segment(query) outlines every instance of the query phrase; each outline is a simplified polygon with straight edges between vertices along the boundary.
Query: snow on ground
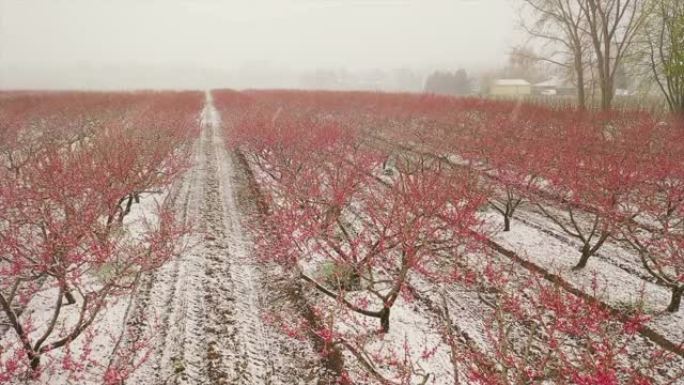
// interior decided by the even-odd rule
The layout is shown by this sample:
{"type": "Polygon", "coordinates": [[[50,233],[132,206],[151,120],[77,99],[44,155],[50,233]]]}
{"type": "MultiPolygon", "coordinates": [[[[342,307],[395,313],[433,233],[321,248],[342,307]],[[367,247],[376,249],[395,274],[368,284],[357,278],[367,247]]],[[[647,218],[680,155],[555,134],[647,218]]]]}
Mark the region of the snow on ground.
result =
{"type": "Polygon", "coordinates": [[[149,344],[156,347],[151,358],[135,375],[129,383],[152,384],[306,384],[316,382],[318,369],[310,363],[317,358],[311,347],[285,338],[263,320],[264,313],[269,312],[271,305],[267,279],[255,259],[250,240],[242,226],[241,210],[236,200],[236,172],[232,158],[226,150],[220,127],[220,117],[208,95],[202,121],[203,131],[195,149],[194,164],[183,182],[184,202],[178,202],[178,211],[185,212],[198,231],[190,249],[166,266],[151,279],[148,292],[139,298],[141,312],[156,319],[158,323],[150,328],[156,330],[149,344]]]}
{"type": "MultiPolygon", "coordinates": [[[[330,298],[311,289],[307,294],[313,304],[327,308],[334,321],[333,332],[342,334],[349,343],[367,338],[363,346],[352,345],[370,356],[381,357],[380,361],[388,360],[393,354],[401,361],[406,353],[414,365],[411,383],[421,383],[423,379],[428,378],[426,384],[453,384],[453,367],[448,346],[442,340],[440,320],[419,302],[399,297],[391,309],[389,333],[377,333],[380,327],[378,318],[364,316],[342,307],[330,298]]],[[[345,369],[348,370],[355,384],[378,384],[377,379],[369,375],[350,350],[342,348],[345,361],[345,369]]],[[[373,368],[385,378],[392,381],[398,381],[396,368],[385,365],[378,365],[373,368]]],[[[271,179],[255,164],[251,162],[248,166],[259,183],[269,183],[271,179]]],[[[324,258],[314,259],[300,268],[314,276],[324,258]]],[[[370,301],[368,309],[379,309],[383,305],[374,297],[362,296],[370,301]]],[[[347,298],[354,303],[354,293],[348,293],[347,298]]],[[[349,218],[351,222],[358,224],[358,220],[349,218]]],[[[463,323],[464,317],[454,317],[463,323]]]]}
{"type": "MultiPolygon", "coordinates": [[[[76,381],[80,384],[101,384],[103,375],[106,369],[116,341],[124,329],[124,320],[129,304],[129,297],[113,297],[108,300],[108,307],[96,316],[92,326],[66,348],[57,349],[44,355],[40,361],[44,371],[40,379],[30,383],[38,384],[66,384],[76,381]],[[84,366],[80,371],[64,370],[63,363],[66,355],[70,355],[75,362],[84,366]]],[[[30,319],[37,328],[30,333],[34,341],[44,333],[53,315],[54,302],[59,289],[45,282],[39,292],[31,298],[21,316],[22,320],[30,319]]],[[[149,224],[153,225],[156,220],[157,207],[163,204],[166,197],[166,193],[142,194],[139,203],[132,207],[124,222],[124,227],[129,236],[133,237],[149,224]]],[[[73,325],[77,322],[80,308],[82,304],[81,298],[77,295],[77,303],[70,305],[64,305],[54,331],[47,341],[48,343],[61,338],[73,329],[73,325]]],[[[2,338],[12,342],[17,338],[13,330],[5,330],[2,338]]],[[[85,278],[93,281],[93,285],[97,285],[97,276],[85,278]]],[[[11,352],[6,352],[4,357],[11,352]]]]}
{"type": "MultiPolygon", "coordinates": [[[[256,262],[249,234],[243,227],[245,209],[238,199],[240,175],[239,166],[225,148],[220,128],[220,117],[209,96],[202,120],[203,133],[195,145],[192,166],[167,196],[162,194],[143,196],[140,204],[134,206],[125,223],[133,234],[146,218],[151,219],[157,204],[166,198],[185,222],[193,224],[198,231],[186,239],[190,247],[153,274],[144,277],[134,297],[119,298],[98,317],[92,328],[92,338],[81,338],[70,346],[76,357],[85,349],[92,349],[91,357],[102,364],[96,367],[90,364],[79,384],[100,384],[102,371],[116,348],[118,355],[150,356],[126,383],[133,384],[300,384],[321,383],[320,362],[311,345],[284,336],[263,320],[263,314],[285,305],[275,303],[276,289],[273,284],[281,270],[256,262]],[[142,350],[131,353],[140,341],[144,341],[142,350]]],[[[669,301],[669,291],[633,273],[640,270],[632,255],[615,243],[608,243],[582,272],[570,271],[580,257],[576,245],[568,244],[550,221],[531,210],[520,210],[517,215],[526,222],[514,219],[510,232],[492,231],[492,239],[532,262],[558,273],[579,288],[589,287],[596,276],[605,290],[607,301],[613,305],[633,304],[643,298],[650,310],[664,309],[669,301]]],[[[376,352],[392,350],[402,353],[406,342],[417,371],[431,376],[428,384],[453,384],[453,368],[448,347],[443,343],[440,331],[443,322],[433,311],[441,302],[440,292],[445,294],[451,321],[478,344],[485,345],[483,319],[488,309],[475,292],[456,285],[432,285],[415,278],[411,284],[423,293],[422,298],[411,301],[401,297],[392,308],[389,333],[372,340],[366,348],[376,352]],[[434,349],[427,358],[420,357],[434,349]]],[[[674,341],[684,341],[683,313],[670,314],[655,312],[651,327],[674,341]]],[[[31,301],[24,315],[42,323],[50,314],[45,311],[54,297],[55,288],[47,287],[31,301]]],[[[68,380],[57,365],[41,378],[40,384],[65,384],[68,380]]],[[[501,227],[501,216],[494,212],[485,212],[482,217],[492,230],[501,227]]],[[[349,352],[344,355],[348,366],[360,384],[364,375],[349,352]]],[[[378,326],[376,318],[354,320],[372,330],[378,326]]],[[[339,322],[336,326],[340,331],[352,332],[348,323],[339,322]]],[[[60,349],[50,356],[59,361],[65,351],[60,349]]],[[[332,306],[329,297],[313,297],[332,306]]],[[[393,373],[385,367],[378,370],[389,377],[393,373]]],[[[10,330],[3,338],[12,338],[10,330]]]]}
{"type": "MultiPolygon", "coordinates": [[[[558,233],[551,234],[554,224],[542,217],[534,218],[543,224],[537,227],[517,221],[513,222],[513,231],[506,233],[500,231],[501,215],[491,211],[484,214],[483,218],[490,229],[492,239],[551,271],[561,274],[575,284],[577,288],[584,289],[591,287],[594,277],[598,278],[599,286],[609,293],[608,302],[617,305],[633,304],[642,299],[657,306],[666,306],[669,300],[669,292],[656,285],[645,282],[631,272],[638,271],[638,265],[630,262],[630,256],[614,257],[608,260],[595,257],[590,262],[590,266],[581,272],[569,272],[579,258],[578,247],[572,245],[558,233]],[[640,297],[641,287],[645,287],[644,298],[640,297]],[[616,266],[615,261],[621,262],[623,267],[616,266]]],[[[453,383],[453,368],[450,360],[448,348],[441,340],[439,329],[442,325],[431,307],[442,300],[435,294],[440,291],[445,293],[452,322],[476,344],[482,347],[486,346],[483,320],[491,311],[473,291],[456,285],[446,285],[440,287],[414,279],[411,283],[427,294],[430,304],[400,301],[393,307],[390,318],[390,332],[366,346],[369,351],[380,352],[388,348],[401,352],[406,338],[409,342],[412,358],[421,365],[423,371],[432,375],[429,384],[453,383]],[[424,349],[431,346],[436,349],[433,358],[424,361],[420,356],[424,349]]],[[[631,351],[640,352],[638,357],[646,358],[654,345],[644,338],[638,338],[630,346],[631,351]]],[[[377,329],[376,319],[361,321],[358,315],[351,325],[367,324],[367,330],[377,329]]],[[[667,376],[674,375],[684,364],[677,358],[671,362],[667,376]]],[[[521,266],[515,265],[511,268],[522,277],[531,277],[530,273],[521,266]]],[[[613,253],[626,252],[616,245],[607,242],[605,250],[613,253]]],[[[251,165],[257,180],[268,183],[268,178],[260,173],[258,167],[251,165]]],[[[341,331],[348,332],[354,328],[348,323],[337,320],[337,326],[341,331]]],[[[667,335],[676,338],[681,329],[676,322],[667,335]]],[[[663,325],[663,320],[674,317],[659,314],[654,325],[663,325]]],[[[359,367],[352,371],[357,381],[361,381],[363,370],[359,367]]],[[[390,379],[393,371],[376,368],[390,379]]],[[[350,368],[354,367],[352,356],[347,352],[347,361],[350,368]]],[[[498,256],[502,263],[512,263],[506,257],[498,256]]]]}
{"type": "MultiPolygon", "coordinates": [[[[675,343],[684,343],[684,309],[674,314],[662,311],[668,306],[671,294],[669,289],[656,284],[643,267],[634,252],[610,238],[589,261],[588,267],[580,271],[571,271],[572,267],[578,262],[580,256],[578,243],[560,230],[558,226],[531,205],[523,204],[516,211],[510,232],[502,232],[502,215],[490,209],[483,217],[490,229],[492,240],[510,249],[521,256],[553,273],[558,273],[578,288],[590,288],[592,280],[596,278],[601,286],[605,288],[607,302],[618,307],[633,306],[643,300],[645,308],[653,318],[649,325],[656,331],[675,343]]],[[[455,154],[445,154],[446,158],[452,163],[458,166],[469,165],[468,161],[455,154]]],[[[547,207],[547,210],[557,217],[563,217],[557,208],[547,207]]],[[[576,213],[578,221],[584,220],[581,214],[576,213]]],[[[409,148],[416,147],[410,144],[409,148]]]]}
{"type": "MultiPolygon", "coordinates": [[[[617,307],[634,306],[643,300],[647,309],[654,318],[649,325],[675,343],[684,342],[684,318],[682,311],[672,314],[661,311],[669,305],[670,291],[666,288],[644,280],[620,267],[605,258],[592,257],[586,267],[579,271],[572,271],[580,256],[578,248],[523,222],[513,219],[510,232],[492,231],[491,239],[513,251],[522,257],[544,268],[553,273],[557,273],[578,288],[589,288],[595,278],[601,287],[605,288],[605,301],[617,307]]],[[[501,228],[501,214],[491,211],[484,214],[483,218],[491,229],[501,228]]],[[[629,252],[609,244],[605,250],[600,249],[598,253],[615,254],[629,255],[629,252]]],[[[546,222],[544,228],[553,230],[552,223],[546,222]]],[[[620,261],[627,257],[621,256],[620,261]]]]}
{"type": "MultiPolygon", "coordinates": [[[[191,167],[177,182],[167,197],[162,194],[144,196],[140,204],[134,205],[125,222],[132,236],[141,226],[143,216],[154,223],[149,211],[157,206],[153,200],[167,199],[182,220],[195,228],[183,241],[189,245],[183,252],[153,273],[142,277],[138,290],[131,296],[119,298],[103,311],[91,329],[92,337],[79,339],[70,345],[76,359],[84,349],[92,349],[91,357],[99,361],[99,367],[89,366],[77,384],[102,384],[102,372],[109,363],[131,362],[140,366],[125,383],[130,384],[275,384],[304,384],[323,383],[319,357],[309,343],[292,341],[264,321],[262,316],[276,307],[284,307],[288,305],[271,303],[270,279],[256,262],[250,239],[243,227],[241,209],[236,201],[238,173],[221,137],[220,118],[208,93],[206,106],[202,116],[202,135],[195,144],[191,167]]],[[[25,314],[39,321],[50,315],[44,312],[56,289],[46,287],[43,294],[32,299],[25,314]]],[[[35,384],[70,384],[59,366],[47,373],[35,384]]],[[[63,348],[52,355],[59,360],[64,353],[63,348]]]]}
{"type": "MultiPolygon", "coordinates": [[[[386,353],[393,350],[401,360],[406,353],[410,357],[409,361],[414,364],[416,374],[412,383],[419,383],[423,376],[429,377],[428,384],[450,384],[453,373],[449,349],[442,341],[440,331],[441,325],[422,308],[400,297],[392,308],[390,319],[390,331],[366,348],[369,352],[386,353]]],[[[374,318],[372,322],[377,330],[378,320],[374,318]]],[[[392,378],[386,371],[385,372],[386,378],[392,378]]],[[[350,361],[354,362],[354,358],[348,355],[350,361]]],[[[368,330],[373,330],[370,326],[368,330]]]]}

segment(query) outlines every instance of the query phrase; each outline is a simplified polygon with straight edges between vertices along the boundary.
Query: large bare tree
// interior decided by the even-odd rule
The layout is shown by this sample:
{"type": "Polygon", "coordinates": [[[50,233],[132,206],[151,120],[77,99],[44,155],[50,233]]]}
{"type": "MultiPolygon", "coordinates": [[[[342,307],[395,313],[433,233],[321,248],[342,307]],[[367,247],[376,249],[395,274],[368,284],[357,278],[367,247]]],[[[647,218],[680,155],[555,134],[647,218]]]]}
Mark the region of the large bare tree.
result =
{"type": "Polygon", "coordinates": [[[576,84],[578,106],[583,109],[586,107],[585,78],[585,71],[587,63],[586,56],[588,49],[588,42],[583,33],[585,28],[581,4],[581,0],[523,0],[528,6],[528,11],[532,13],[523,18],[523,28],[533,37],[545,41],[546,45],[553,47],[549,55],[539,56],[539,60],[546,61],[560,66],[572,73],[576,84]]]}
{"type": "Polygon", "coordinates": [[[645,23],[652,8],[652,0],[578,0],[584,21],[582,25],[582,32],[587,35],[590,39],[596,66],[599,87],[601,91],[601,109],[607,109],[611,107],[615,92],[615,79],[619,69],[629,53],[635,38],[645,23]]]}
{"type": "Polygon", "coordinates": [[[684,1],[678,0],[654,0],[654,9],[648,21],[645,36],[647,62],[658,86],[665,97],[672,112],[684,114],[684,1]]]}

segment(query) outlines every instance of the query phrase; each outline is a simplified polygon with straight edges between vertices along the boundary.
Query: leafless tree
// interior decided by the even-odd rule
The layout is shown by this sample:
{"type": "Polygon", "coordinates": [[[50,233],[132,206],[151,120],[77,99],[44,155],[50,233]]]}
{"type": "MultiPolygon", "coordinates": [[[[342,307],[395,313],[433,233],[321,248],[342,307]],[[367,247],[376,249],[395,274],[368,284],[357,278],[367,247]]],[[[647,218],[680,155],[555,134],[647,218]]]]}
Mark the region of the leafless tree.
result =
{"type": "Polygon", "coordinates": [[[611,107],[615,91],[615,81],[617,70],[624,61],[629,53],[635,38],[644,25],[652,8],[652,1],[646,0],[576,0],[579,5],[584,22],[580,25],[582,33],[587,35],[590,39],[598,75],[598,82],[601,93],[601,109],[607,109],[611,107]]]}
{"type": "Polygon", "coordinates": [[[513,47],[510,52],[507,66],[502,69],[501,75],[507,78],[520,78],[535,83],[546,79],[547,73],[547,69],[540,65],[544,60],[539,60],[540,56],[533,48],[523,45],[521,46],[513,47]]]}
{"type": "Polygon", "coordinates": [[[665,97],[672,112],[684,114],[684,2],[677,0],[654,0],[654,9],[648,20],[645,34],[645,54],[649,68],[659,88],[665,97]]]}
{"type": "Polygon", "coordinates": [[[539,60],[549,62],[560,66],[566,69],[574,75],[577,89],[577,98],[578,106],[583,109],[586,107],[585,78],[585,72],[587,61],[585,57],[588,52],[588,42],[583,33],[584,27],[584,18],[580,4],[581,0],[523,0],[531,13],[531,17],[526,17],[522,24],[524,29],[533,37],[542,40],[554,49],[549,55],[539,56],[539,60]]]}

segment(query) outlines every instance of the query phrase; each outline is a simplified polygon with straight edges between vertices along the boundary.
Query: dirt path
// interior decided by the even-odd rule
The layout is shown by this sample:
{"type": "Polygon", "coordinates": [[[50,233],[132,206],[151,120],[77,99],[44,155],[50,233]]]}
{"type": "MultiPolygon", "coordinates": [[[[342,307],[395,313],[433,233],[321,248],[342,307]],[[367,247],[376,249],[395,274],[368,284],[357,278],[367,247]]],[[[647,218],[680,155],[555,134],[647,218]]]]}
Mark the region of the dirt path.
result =
{"type": "Polygon", "coordinates": [[[224,379],[231,384],[264,384],[271,383],[278,357],[270,354],[269,337],[261,320],[260,273],[248,250],[237,206],[233,184],[234,174],[232,159],[226,151],[220,128],[220,118],[209,97],[205,111],[205,120],[202,144],[203,152],[206,157],[207,177],[205,181],[205,204],[202,211],[202,218],[206,227],[205,243],[207,263],[205,270],[209,287],[205,296],[208,305],[211,309],[205,329],[207,337],[209,376],[216,383],[222,383],[224,379]]]}
{"type": "Polygon", "coordinates": [[[170,262],[153,276],[147,277],[128,320],[129,327],[137,328],[136,334],[146,339],[152,330],[151,342],[153,346],[150,357],[127,383],[136,384],[302,384],[316,381],[315,357],[309,346],[299,346],[281,335],[263,321],[262,313],[269,310],[269,279],[256,262],[248,235],[243,227],[241,209],[237,201],[239,177],[233,158],[226,149],[222,135],[220,117],[213,105],[211,95],[207,93],[207,102],[202,115],[202,134],[195,146],[192,165],[172,197],[174,206],[181,217],[193,224],[197,231],[189,240],[191,247],[182,255],[170,262]]]}

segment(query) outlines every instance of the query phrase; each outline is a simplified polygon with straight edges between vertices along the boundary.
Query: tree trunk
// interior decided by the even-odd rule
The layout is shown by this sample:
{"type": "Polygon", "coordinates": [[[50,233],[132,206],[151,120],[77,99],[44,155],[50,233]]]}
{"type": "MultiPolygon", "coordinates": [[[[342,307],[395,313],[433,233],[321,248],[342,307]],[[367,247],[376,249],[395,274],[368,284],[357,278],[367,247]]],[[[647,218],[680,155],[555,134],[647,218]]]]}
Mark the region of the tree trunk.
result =
{"type": "Polygon", "coordinates": [[[385,333],[389,332],[389,324],[390,308],[388,307],[384,307],[382,311],[381,310],[380,319],[381,329],[383,333],[385,333]]]}
{"type": "Polygon", "coordinates": [[[678,107],[677,105],[674,111],[673,111],[676,115],[680,117],[680,119],[684,119],[684,94],[680,96],[680,101],[678,107]]]}
{"type": "Polygon", "coordinates": [[[119,218],[119,222],[122,223],[125,216],[129,214],[132,207],[133,202],[135,198],[133,194],[132,194],[128,196],[128,197],[125,209],[124,210],[121,214],[119,218]]]}
{"type": "Polygon", "coordinates": [[[508,215],[504,215],[504,232],[506,232],[510,231],[510,218],[508,215]]]}
{"type": "Polygon", "coordinates": [[[601,95],[602,97],[601,102],[601,106],[602,110],[608,110],[611,108],[614,94],[613,83],[610,79],[606,79],[601,82],[601,95]]]}
{"type": "Polygon", "coordinates": [[[601,109],[604,110],[604,111],[609,109],[609,104],[605,90],[605,89],[606,88],[602,87],[601,94],[601,109]]]}
{"type": "Polygon", "coordinates": [[[577,265],[573,267],[573,270],[578,270],[582,269],[586,266],[588,261],[592,254],[591,252],[591,248],[588,244],[583,246],[581,250],[582,255],[577,265]]]}
{"type": "Polygon", "coordinates": [[[684,286],[678,286],[672,288],[672,292],[671,299],[670,303],[667,309],[668,312],[674,313],[678,311],[680,307],[682,294],[684,293],[684,286]]]}
{"type": "Polygon", "coordinates": [[[40,354],[30,351],[26,353],[28,357],[30,362],[30,366],[32,374],[37,375],[40,367],[40,354]]]}
{"type": "Polygon", "coordinates": [[[67,304],[67,305],[71,305],[76,303],[76,300],[73,295],[71,291],[67,288],[65,288],[64,295],[65,300],[66,298],[67,304]]]}
{"type": "Polygon", "coordinates": [[[577,98],[578,108],[582,110],[586,109],[586,97],[584,83],[584,69],[583,64],[581,58],[581,52],[579,53],[575,52],[575,71],[577,78],[577,98]]]}
{"type": "Polygon", "coordinates": [[[578,101],[578,108],[582,110],[586,110],[586,98],[584,86],[585,85],[581,84],[578,87],[577,93],[578,101]]]}

